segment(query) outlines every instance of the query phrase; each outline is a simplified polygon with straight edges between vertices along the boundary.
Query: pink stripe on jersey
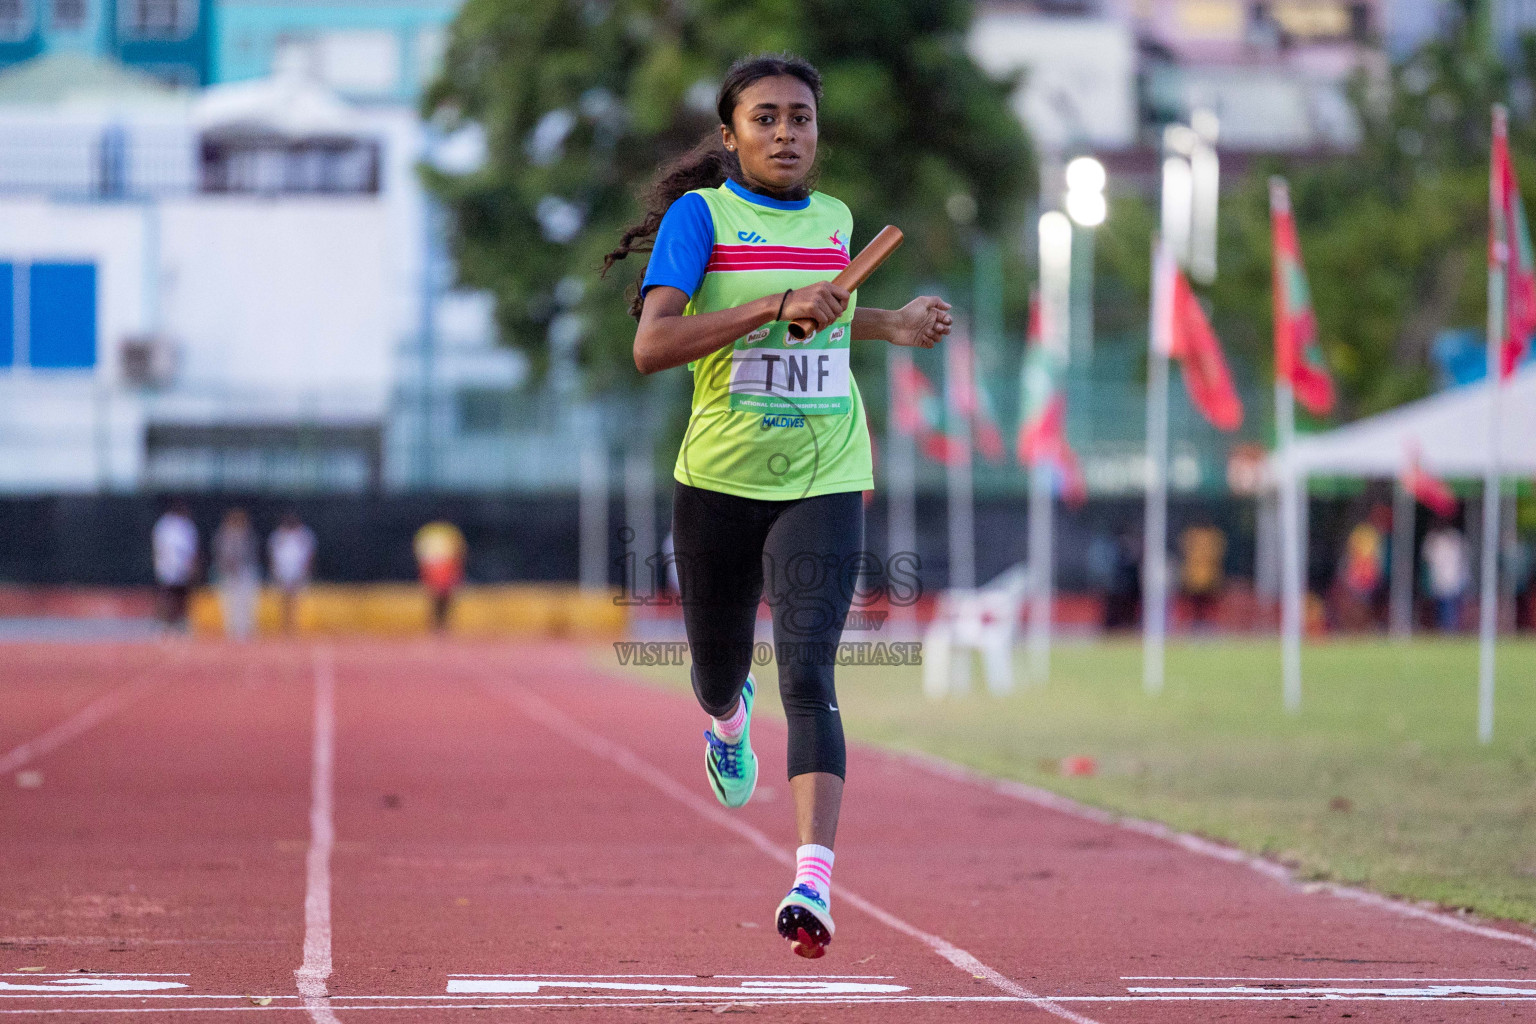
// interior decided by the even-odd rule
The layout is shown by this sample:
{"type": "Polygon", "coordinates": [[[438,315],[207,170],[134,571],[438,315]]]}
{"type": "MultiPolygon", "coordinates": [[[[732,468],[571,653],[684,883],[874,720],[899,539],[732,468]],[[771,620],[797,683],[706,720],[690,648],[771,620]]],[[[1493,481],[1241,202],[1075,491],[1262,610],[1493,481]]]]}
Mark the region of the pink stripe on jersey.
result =
{"type": "Polygon", "coordinates": [[[743,245],[715,245],[705,272],[722,272],[776,270],[841,270],[849,264],[847,252],[835,247],[810,247],[743,245]]]}

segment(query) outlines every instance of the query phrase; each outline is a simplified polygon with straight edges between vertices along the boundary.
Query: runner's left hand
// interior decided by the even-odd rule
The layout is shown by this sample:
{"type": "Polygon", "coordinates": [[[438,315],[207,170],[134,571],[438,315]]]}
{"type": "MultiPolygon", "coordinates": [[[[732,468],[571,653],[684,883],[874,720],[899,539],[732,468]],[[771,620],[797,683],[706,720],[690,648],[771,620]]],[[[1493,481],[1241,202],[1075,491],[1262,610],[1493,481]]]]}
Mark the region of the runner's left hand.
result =
{"type": "Polygon", "coordinates": [[[902,346],[930,349],[951,331],[953,321],[949,311],[952,305],[937,296],[920,296],[907,304],[898,311],[899,326],[890,339],[891,343],[902,346]]]}

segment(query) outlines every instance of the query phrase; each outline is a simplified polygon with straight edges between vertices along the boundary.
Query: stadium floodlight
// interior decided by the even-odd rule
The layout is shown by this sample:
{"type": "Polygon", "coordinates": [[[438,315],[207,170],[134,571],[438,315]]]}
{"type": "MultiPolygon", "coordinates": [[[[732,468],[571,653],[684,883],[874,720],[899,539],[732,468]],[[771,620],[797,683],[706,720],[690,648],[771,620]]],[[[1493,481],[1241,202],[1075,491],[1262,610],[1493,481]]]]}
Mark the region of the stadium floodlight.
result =
{"type": "Polygon", "coordinates": [[[1084,156],[1073,159],[1067,166],[1065,174],[1067,188],[1065,204],[1068,215],[1079,225],[1090,228],[1102,225],[1107,215],[1107,205],[1104,193],[1107,177],[1104,167],[1101,162],[1092,157],[1084,156]]]}
{"type": "Polygon", "coordinates": [[[1044,213],[1039,220],[1040,283],[1041,297],[1040,311],[1042,340],[1049,351],[1065,357],[1070,336],[1068,323],[1070,296],[1073,233],[1072,223],[1066,214],[1054,210],[1044,213]]]}
{"type": "Polygon", "coordinates": [[[1066,183],[1069,190],[1089,192],[1102,192],[1107,182],[1106,171],[1101,162],[1091,156],[1082,156],[1074,159],[1068,163],[1065,173],[1066,183]]]}
{"type": "Polygon", "coordinates": [[[1163,164],[1161,207],[1161,227],[1164,244],[1179,266],[1187,266],[1189,261],[1193,198],[1193,175],[1189,160],[1181,155],[1171,153],[1165,157],[1163,164]]]}
{"type": "Polygon", "coordinates": [[[1219,120],[1213,111],[1202,109],[1194,111],[1191,119],[1197,142],[1189,155],[1191,186],[1191,218],[1188,267],[1195,280],[1208,284],[1215,279],[1217,271],[1217,225],[1219,198],[1219,160],[1215,144],[1219,131],[1219,120]]]}

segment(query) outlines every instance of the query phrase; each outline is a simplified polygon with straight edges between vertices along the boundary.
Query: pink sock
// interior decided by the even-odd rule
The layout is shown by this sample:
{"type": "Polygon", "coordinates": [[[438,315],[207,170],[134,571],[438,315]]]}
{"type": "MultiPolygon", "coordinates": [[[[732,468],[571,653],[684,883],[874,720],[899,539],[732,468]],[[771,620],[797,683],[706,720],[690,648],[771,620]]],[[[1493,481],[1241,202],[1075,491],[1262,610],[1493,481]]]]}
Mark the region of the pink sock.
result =
{"type": "Polygon", "coordinates": [[[736,709],[731,716],[724,720],[712,719],[712,729],[716,736],[722,740],[729,742],[740,740],[745,730],[746,722],[746,715],[745,700],[739,698],[736,709]]]}
{"type": "Polygon", "coordinates": [[[798,847],[796,853],[796,872],[795,885],[807,885],[816,890],[819,895],[830,905],[830,876],[835,854],[831,849],[815,844],[806,844],[798,847]]]}

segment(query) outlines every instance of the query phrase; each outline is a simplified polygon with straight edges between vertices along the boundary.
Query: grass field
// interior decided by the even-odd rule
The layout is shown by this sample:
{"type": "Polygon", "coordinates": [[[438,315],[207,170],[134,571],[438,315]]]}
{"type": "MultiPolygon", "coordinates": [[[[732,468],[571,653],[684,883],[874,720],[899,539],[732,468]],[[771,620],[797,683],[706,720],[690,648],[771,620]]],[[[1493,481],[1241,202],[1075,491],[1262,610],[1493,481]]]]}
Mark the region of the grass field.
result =
{"type": "MultiPolygon", "coordinates": [[[[1476,646],[1473,641],[1424,639],[1401,645],[1384,640],[1333,641],[1309,646],[1304,656],[1305,705],[1294,717],[1281,710],[1278,646],[1272,641],[1218,640],[1170,644],[1166,691],[1152,698],[1142,692],[1140,646],[1132,640],[1057,645],[1050,684],[998,699],[979,692],[934,703],[922,697],[919,668],[839,668],[839,702],[851,739],[933,753],[993,774],[1044,786],[1086,802],[1214,837],[1292,865],[1304,877],[1330,879],[1536,925],[1536,642],[1500,644],[1496,739],[1488,748],[1475,742],[1476,646]],[[1080,755],[1096,757],[1097,773],[1090,777],[1065,777],[1056,772],[1059,759],[1080,755]]],[[[687,688],[686,668],[631,670],[661,685],[687,688]]],[[[755,669],[766,691],[777,681],[772,664],[755,669]]],[[[777,700],[764,699],[761,711],[779,716],[777,700]]]]}

